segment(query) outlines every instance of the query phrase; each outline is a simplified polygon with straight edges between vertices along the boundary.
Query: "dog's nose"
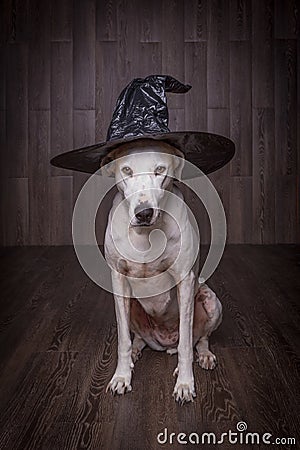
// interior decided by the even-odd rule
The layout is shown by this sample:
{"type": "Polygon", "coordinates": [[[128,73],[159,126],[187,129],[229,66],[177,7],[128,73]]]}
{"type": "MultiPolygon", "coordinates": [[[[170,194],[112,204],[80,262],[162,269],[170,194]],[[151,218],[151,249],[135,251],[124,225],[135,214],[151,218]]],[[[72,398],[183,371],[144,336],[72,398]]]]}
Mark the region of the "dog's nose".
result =
{"type": "Polygon", "coordinates": [[[147,208],[145,209],[141,207],[137,207],[135,210],[135,215],[139,223],[146,223],[148,224],[151,220],[153,216],[153,208],[147,208]]]}

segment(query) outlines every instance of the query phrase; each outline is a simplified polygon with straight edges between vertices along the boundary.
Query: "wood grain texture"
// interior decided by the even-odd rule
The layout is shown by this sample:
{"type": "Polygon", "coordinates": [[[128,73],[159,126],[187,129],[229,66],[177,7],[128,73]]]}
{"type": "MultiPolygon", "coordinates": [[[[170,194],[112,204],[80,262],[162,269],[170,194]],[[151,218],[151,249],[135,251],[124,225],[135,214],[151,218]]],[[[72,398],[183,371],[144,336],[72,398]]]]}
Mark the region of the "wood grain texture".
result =
{"type": "Polygon", "coordinates": [[[228,227],[228,239],[230,242],[241,243],[252,243],[252,181],[251,177],[247,177],[230,177],[230,197],[229,201],[230,205],[228,217],[229,223],[235,223],[235,227],[228,227]]]}
{"type": "Polygon", "coordinates": [[[208,105],[209,108],[225,108],[229,106],[229,27],[228,0],[214,0],[208,3],[208,37],[207,60],[207,68],[209,75],[207,79],[208,105]]]}
{"type": "MultiPolygon", "coordinates": [[[[218,359],[218,368],[209,372],[203,370],[194,362],[194,372],[197,395],[194,403],[179,408],[172,397],[174,382],[172,375],[178,357],[146,348],[133,373],[132,392],[122,397],[112,397],[104,391],[117,363],[117,333],[112,296],[89,281],[78,263],[72,247],[32,247],[7,249],[0,261],[6,277],[1,280],[1,291],[5,293],[6,302],[1,302],[0,323],[0,377],[2,388],[0,394],[0,448],[43,449],[105,448],[126,450],[145,448],[158,450],[157,434],[167,428],[169,433],[214,432],[219,436],[241,420],[248,424],[248,430],[264,434],[266,430],[274,436],[299,438],[299,419],[297,402],[299,371],[298,328],[300,313],[297,300],[299,288],[298,263],[299,246],[264,246],[237,245],[227,246],[221,263],[209,283],[222,301],[224,314],[221,326],[211,337],[211,347],[218,359]],[[20,283],[24,288],[22,293],[19,288],[20,283]]],[[[222,448],[229,450],[233,445],[225,442],[222,448]]],[[[182,447],[175,442],[172,448],[178,449],[182,447]]]]}
{"type": "Polygon", "coordinates": [[[74,19],[73,28],[73,94],[74,109],[95,109],[95,0],[79,0],[74,3],[73,15],[74,19]]]}
{"type": "Polygon", "coordinates": [[[274,14],[274,4],[273,0],[267,0],[262,2],[258,1],[252,2],[252,78],[253,82],[252,91],[252,101],[253,107],[264,108],[274,107],[274,69],[273,52],[274,14]]]}
{"type": "Polygon", "coordinates": [[[51,222],[50,235],[50,242],[54,245],[72,244],[72,211],[73,189],[73,180],[72,176],[55,176],[51,178],[50,193],[50,198],[51,202],[50,209],[51,213],[50,218],[51,222]]]}
{"type": "Polygon", "coordinates": [[[236,144],[236,153],[234,158],[230,165],[230,173],[234,176],[252,176],[252,153],[246,150],[252,147],[252,126],[251,81],[251,49],[249,41],[235,41],[230,43],[230,137],[236,144]]]}
{"type": "Polygon", "coordinates": [[[273,109],[256,109],[253,119],[253,173],[255,182],[253,184],[253,239],[254,243],[269,243],[274,241],[275,221],[275,217],[274,213],[275,207],[274,182],[275,160],[274,145],[275,147],[275,136],[274,127],[275,121],[273,109]],[[267,228],[268,233],[264,232],[267,228]]]}
{"type": "Polygon", "coordinates": [[[97,40],[102,41],[117,41],[117,4],[112,0],[105,1],[97,0],[96,3],[96,34],[97,40]]]}
{"type": "Polygon", "coordinates": [[[207,41],[207,0],[192,0],[188,2],[184,2],[184,38],[185,42],[190,42],[207,41]]]}
{"type": "Polygon", "coordinates": [[[51,71],[50,30],[50,2],[43,3],[36,0],[30,0],[29,5],[31,13],[31,23],[29,35],[30,36],[29,47],[29,100],[28,105],[30,110],[50,110],[50,85],[51,79],[50,75],[51,71]]]}
{"type": "Polygon", "coordinates": [[[297,44],[295,40],[276,40],[275,55],[275,127],[276,133],[275,137],[276,147],[276,175],[296,175],[297,169],[296,159],[297,157],[297,73],[297,44]]]}
{"type": "MultiPolygon", "coordinates": [[[[163,0],[163,12],[162,10],[163,17],[162,58],[162,70],[164,74],[169,74],[181,81],[184,82],[184,46],[183,42],[184,36],[184,24],[182,19],[184,14],[184,6],[182,0],[163,0]]],[[[185,100],[183,94],[170,94],[169,97],[168,103],[171,108],[183,108],[185,100]]]]}
{"type": "MultiPolygon", "coordinates": [[[[49,159],[59,153],[105,140],[117,98],[126,85],[134,78],[155,74],[169,74],[193,86],[188,94],[167,94],[170,117],[169,125],[172,130],[191,130],[220,133],[232,139],[236,146],[236,154],[230,164],[210,177],[225,200],[230,243],[251,236],[251,242],[298,242],[300,238],[299,218],[300,142],[299,8],[296,0],[189,0],[153,0],[90,0],[41,2],[37,0],[2,0],[0,23],[0,111],[3,143],[1,161],[3,175],[1,183],[2,197],[10,196],[8,178],[27,180],[29,197],[18,195],[18,188],[12,188],[18,197],[16,204],[11,200],[12,216],[17,217],[17,206],[25,214],[32,223],[45,206],[41,204],[47,197],[46,206],[53,204],[53,193],[57,191],[63,203],[61,211],[69,212],[87,175],[48,166],[49,159]],[[49,151],[37,154],[44,126],[33,126],[28,111],[34,117],[37,111],[49,113],[50,135],[49,151]],[[241,215],[239,222],[234,220],[236,207],[241,215]],[[32,190],[36,180],[35,169],[38,175],[36,194],[32,190]],[[252,203],[244,208],[242,198],[252,203]],[[51,184],[51,177],[55,177],[55,189],[51,184]],[[253,219],[249,221],[249,211],[253,211],[253,219]],[[72,205],[67,204],[73,191],[72,205]],[[72,189],[68,177],[72,177],[72,189]]],[[[28,232],[17,242],[54,244],[50,221],[45,218],[28,232]]],[[[205,242],[210,239],[210,229],[205,212],[187,192],[187,197],[203,223],[205,242]]],[[[8,220],[3,216],[2,241],[10,233],[8,220]]],[[[99,236],[103,237],[106,225],[104,220],[99,226],[99,236]]],[[[57,230],[66,230],[65,225],[57,224],[57,230]]],[[[60,242],[65,233],[56,232],[60,242]]],[[[105,204],[108,213],[110,206],[108,198],[105,204]]]]}
{"type": "MultiPolygon", "coordinates": [[[[73,83],[72,60],[72,42],[52,42],[51,45],[51,140],[50,151],[51,157],[73,148],[73,83]]],[[[62,169],[51,167],[51,174],[65,176],[65,171],[62,169]]]]}
{"type": "Polygon", "coordinates": [[[9,150],[8,154],[11,155],[7,159],[7,170],[9,175],[22,178],[28,175],[28,161],[27,157],[28,153],[28,49],[26,44],[12,44],[6,47],[9,55],[7,59],[6,82],[7,83],[6,108],[7,145],[9,150]]]}
{"type": "Polygon", "coordinates": [[[50,229],[49,225],[50,221],[50,188],[49,183],[50,167],[49,163],[50,155],[50,111],[30,111],[29,116],[29,159],[30,163],[29,168],[29,212],[30,234],[30,245],[44,245],[49,242],[50,234],[50,229]]]}
{"type": "MultiPolygon", "coordinates": [[[[74,133],[73,137],[74,141],[74,148],[80,148],[86,146],[91,145],[95,143],[95,110],[87,111],[79,110],[74,112],[74,133]]],[[[83,185],[88,178],[88,175],[83,173],[77,172],[73,172],[73,191],[74,199],[75,201],[83,185]]]]}
{"type": "Polygon", "coordinates": [[[230,10],[230,35],[230,41],[240,41],[249,40],[251,37],[251,0],[230,0],[229,6],[230,10]]]}
{"type": "Polygon", "coordinates": [[[140,18],[140,42],[144,43],[157,42],[162,42],[162,29],[163,25],[162,10],[163,6],[161,0],[153,0],[150,2],[138,2],[138,9],[137,13],[140,18]]]}
{"type": "Polygon", "coordinates": [[[6,183],[4,206],[5,227],[4,234],[4,239],[5,245],[25,245],[29,240],[29,203],[28,180],[27,178],[9,178],[6,183]]]}
{"type": "Polygon", "coordinates": [[[72,0],[66,0],[62,1],[58,0],[52,0],[51,5],[51,41],[72,41],[72,26],[73,4],[72,0]]]}
{"type": "Polygon", "coordinates": [[[207,130],[207,46],[206,42],[198,42],[196,43],[185,43],[185,78],[192,87],[192,88],[185,96],[185,130],[207,130]],[[197,92],[197,96],[192,93],[197,92]]]}
{"type": "Polygon", "coordinates": [[[274,18],[275,22],[274,27],[274,35],[276,39],[288,39],[299,38],[299,5],[297,0],[275,0],[275,7],[274,18]]]}

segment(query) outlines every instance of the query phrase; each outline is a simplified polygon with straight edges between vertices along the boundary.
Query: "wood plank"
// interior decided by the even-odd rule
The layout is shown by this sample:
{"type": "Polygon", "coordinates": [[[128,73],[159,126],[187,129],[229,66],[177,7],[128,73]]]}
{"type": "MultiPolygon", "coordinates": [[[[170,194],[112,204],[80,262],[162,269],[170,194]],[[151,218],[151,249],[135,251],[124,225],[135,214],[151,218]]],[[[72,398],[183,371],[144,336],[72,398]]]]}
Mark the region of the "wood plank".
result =
{"type": "Polygon", "coordinates": [[[75,31],[73,38],[73,63],[74,109],[84,109],[89,110],[95,108],[95,0],[79,0],[74,3],[74,8],[73,12],[74,22],[73,26],[75,31]]]}
{"type": "Polygon", "coordinates": [[[297,74],[297,44],[295,40],[276,40],[275,49],[275,117],[276,175],[295,175],[297,171],[297,74]]]}
{"type": "Polygon", "coordinates": [[[30,245],[45,245],[49,244],[50,234],[50,207],[49,184],[50,166],[49,162],[50,158],[50,111],[30,111],[29,116],[29,159],[30,163],[29,170],[29,211],[30,245]]]}
{"type": "Polygon", "coordinates": [[[7,63],[7,70],[6,74],[7,86],[6,104],[7,114],[6,118],[7,134],[7,144],[9,150],[6,155],[7,159],[5,163],[10,177],[26,177],[28,173],[28,47],[24,44],[11,44],[6,48],[9,55],[7,63]]]}
{"type": "Polygon", "coordinates": [[[153,74],[162,74],[162,44],[159,42],[144,42],[139,44],[137,50],[140,56],[140,64],[137,71],[137,77],[143,78],[153,74]]]}
{"type": "MultiPolygon", "coordinates": [[[[116,73],[115,59],[110,56],[116,54],[118,50],[117,43],[113,42],[96,42],[96,125],[95,136],[98,143],[106,140],[107,132],[118,97],[125,86],[120,81],[116,73]]],[[[89,138],[88,142],[93,143],[89,138]]]]}
{"type": "Polygon", "coordinates": [[[275,21],[274,26],[274,35],[275,39],[291,39],[299,37],[299,6],[297,0],[275,0],[274,17],[275,21]]]}
{"type": "Polygon", "coordinates": [[[162,29],[163,25],[162,16],[162,8],[163,6],[161,0],[153,0],[150,2],[138,2],[138,10],[137,15],[140,22],[140,36],[139,40],[143,43],[157,43],[162,41],[162,29]]]}
{"type": "Polygon", "coordinates": [[[1,247],[5,245],[5,240],[6,222],[5,215],[6,209],[5,200],[7,196],[7,192],[8,188],[7,183],[7,179],[6,166],[5,161],[7,148],[6,131],[6,111],[0,109],[0,121],[1,125],[0,130],[0,245],[1,247]]]}
{"type": "MultiPolygon", "coordinates": [[[[74,136],[73,134],[74,142],[74,147],[78,148],[94,144],[95,142],[95,111],[82,111],[74,111],[74,136]]],[[[85,183],[89,176],[90,175],[78,172],[73,171],[73,197],[74,201],[75,201],[84,183],[85,183]]]]}
{"type": "Polygon", "coordinates": [[[100,0],[96,0],[96,34],[97,40],[102,41],[117,41],[117,4],[114,0],[109,0],[104,2],[100,0]]]}
{"type": "Polygon", "coordinates": [[[229,181],[230,185],[230,200],[229,217],[228,238],[228,242],[236,244],[243,243],[252,243],[252,177],[230,177],[229,181]]]}
{"type": "Polygon", "coordinates": [[[118,36],[116,58],[118,65],[118,69],[115,74],[116,82],[121,86],[121,90],[134,78],[136,77],[136,71],[139,64],[139,55],[136,49],[140,40],[140,30],[141,24],[139,19],[139,8],[138,6],[140,2],[137,0],[122,0],[118,3],[117,20],[118,36]]]}
{"type": "Polygon", "coordinates": [[[30,12],[29,1],[16,0],[15,2],[12,2],[11,21],[11,41],[22,43],[27,42],[30,36],[30,31],[31,21],[30,12]]]}
{"type": "MultiPolygon", "coordinates": [[[[69,150],[73,149],[73,105],[72,60],[72,42],[52,42],[51,45],[51,138],[50,153],[51,157],[69,150]]],[[[66,175],[65,170],[53,167],[50,168],[53,175],[66,175]]]]}
{"type": "Polygon", "coordinates": [[[50,23],[49,19],[50,15],[50,2],[43,4],[37,0],[30,0],[29,7],[31,12],[30,27],[29,61],[29,110],[50,110],[50,76],[51,72],[50,63],[51,59],[50,48],[50,23]]]}
{"type": "Polygon", "coordinates": [[[169,129],[172,131],[184,131],[185,127],[184,128],[185,118],[185,113],[184,109],[177,109],[169,108],[169,129]]]}
{"type": "Polygon", "coordinates": [[[72,244],[72,222],[73,184],[73,176],[58,176],[51,178],[50,193],[51,204],[50,243],[53,245],[68,245],[72,244]]]}
{"type": "Polygon", "coordinates": [[[230,10],[230,33],[229,35],[230,41],[242,41],[247,40],[251,38],[251,0],[230,0],[229,6],[230,10]]]}
{"type": "Polygon", "coordinates": [[[188,2],[184,2],[184,42],[192,42],[207,41],[207,0],[192,0],[188,2]]]}
{"type": "Polygon", "coordinates": [[[73,4],[73,0],[66,0],[62,1],[58,0],[53,0],[51,3],[51,41],[71,41],[72,39],[73,4]]]}
{"type": "Polygon", "coordinates": [[[273,84],[274,74],[273,47],[273,23],[274,19],[273,8],[273,0],[267,0],[263,2],[256,1],[252,2],[252,84],[252,105],[256,108],[266,108],[274,106],[274,88],[273,84]]]}
{"type": "Polygon", "coordinates": [[[186,130],[207,131],[207,46],[206,42],[195,43],[185,43],[185,81],[193,87],[189,92],[185,94],[185,124],[186,130]]]}
{"type": "Polygon", "coordinates": [[[208,108],[225,108],[229,106],[229,33],[228,0],[214,0],[208,3],[208,44],[207,51],[207,79],[208,101],[208,108]]]}
{"type": "MultiPolygon", "coordinates": [[[[226,217],[229,217],[230,205],[230,193],[229,186],[230,166],[226,165],[221,169],[213,173],[208,176],[211,182],[213,183],[219,194],[225,211],[226,217]]],[[[227,108],[221,109],[208,109],[208,132],[215,133],[226,136],[230,135],[229,134],[229,130],[230,122],[229,111],[227,108]]],[[[230,224],[229,222],[228,226],[234,226],[230,224]]]]}
{"type": "Polygon", "coordinates": [[[0,110],[2,111],[6,109],[6,69],[7,65],[6,60],[7,59],[6,52],[6,46],[1,44],[0,45],[0,110]]]}
{"type": "MultiPolygon", "coordinates": [[[[184,16],[183,0],[163,0],[163,7],[162,15],[163,22],[162,45],[162,70],[164,74],[170,75],[182,82],[184,82],[184,46],[183,42],[184,38],[184,24],[182,19],[184,16]]],[[[185,94],[175,94],[170,93],[168,96],[168,104],[170,108],[184,108],[185,98],[185,94]]]]}
{"type": "Polygon", "coordinates": [[[298,198],[297,180],[296,176],[290,175],[278,175],[275,180],[275,208],[276,212],[275,225],[275,243],[293,243],[297,242],[297,231],[299,223],[297,219],[297,209],[299,205],[298,198]]]}
{"type": "Polygon", "coordinates": [[[236,152],[234,158],[230,163],[230,174],[234,176],[252,176],[252,117],[251,94],[252,90],[251,69],[251,47],[249,41],[240,42],[230,42],[230,138],[234,141],[236,148],[236,152]]]}
{"type": "MultiPolygon", "coordinates": [[[[300,39],[297,42],[297,179],[296,183],[297,189],[297,206],[296,215],[298,225],[300,222],[300,198],[299,194],[300,188],[300,163],[299,165],[300,157],[300,113],[299,115],[300,107],[300,88],[299,90],[300,82],[300,39]]],[[[298,243],[300,242],[300,226],[298,229],[295,242],[298,243]]]]}
{"type": "Polygon", "coordinates": [[[12,7],[11,2],[9,2],[5,0],[1,0],[0,3],[1,8],[0,23],[0,40],[1,44],[7,43],[11,41],[10,37],[11,29],[11,11],[12,7]]]}
{"type": "MultiPolygon", "coordinates": [[[[203,371],[194,363],[194,372],[197,395],[194,403],[180,408],[171,396],[175,381],[171,375],[177,363],[177,357],[145,348],[142,359],[135,365],[131,393],[121,397],[112,397],[105,393],[105,388],[115,369],[117,353],[117,335],[111,295],[101,292],[84,274],[76,260],[71,246],[42,249],[14,249],[3,257],[3,263],[14,277],[4,280],[10,297],[13,301],[11,328],[1,333],[1,364],[0,377],[2,388],[0,394],[0,448],[38,448],[121,448],[125,450],[136,448],[157,448],[155,436],[165,428],[170,432],[214,432],[219,436],[243,420],[247,423],[249,432],[269,433],[275,436],[299,438],[299,417],[297,413],[297,385],[299,377],[299,335],[297,327],[299,322],[298,287],[296,256],[300,246],[270,246],[234,245],[227,247],[220,265],[209,283],[223,302],[224,320],[217,332],[212,335],[212,350],[217,354],[218,366],[214,371],[203,371]],[[144,420],[146,403],[150,420],[144,420]],[[15,263],[23,265],[24,271],[16,270],[15,263]],[[19,285],[25,286],[20,292],[19,285]]],[[[225,443],[221,449],[231,450],[232,444],[225,443]]],[[[179,450],[179,443],[171,446],[179,450]]]]}
{"type": "Polygon", "coordinates": [[[275,222],[275,198],[274,187],[275,165],[275,156],[274,152],[275,140],[275,133],[274,129],[275,121],[273,109],[254,109],[253,124],[253,243],[270,243],[274,242],[275,222]]]}
{"type": "Polygon", "coordinates": [[[29,241],[29,220],[28,205],[29,201],[28,188],[28,178],[10,178],[6,181],[7,191],[5,202],[5,245],[28,245],[29,241]]]}

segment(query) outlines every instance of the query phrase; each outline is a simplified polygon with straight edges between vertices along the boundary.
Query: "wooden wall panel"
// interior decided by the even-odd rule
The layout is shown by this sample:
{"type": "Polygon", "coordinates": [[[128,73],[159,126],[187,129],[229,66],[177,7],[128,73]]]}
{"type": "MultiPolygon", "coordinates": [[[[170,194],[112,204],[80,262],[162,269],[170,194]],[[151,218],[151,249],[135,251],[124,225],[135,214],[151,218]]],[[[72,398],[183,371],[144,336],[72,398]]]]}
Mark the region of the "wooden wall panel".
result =
{"type": "Polygon", "coordinates": [[[254,107],[263,108],[274,107],[274,71],[273,50],[274,46],[273,37],[273,29],[274,17],[273,0],[266,0],[262,1],[252,1],[252,74],[253,80],[252,101],[254,107]]]}
{"type": "MultiPolygon", "coordinates": [[[[162,58],[162,70],[164,74],[171,74],[180,81],[184,81],[184,52],[183,50],[184,46],[183,42],[184,38],[184,27],[183,16],[184,8],[182,0],[163,0],[163,23],[162,58]]],[[[168,102],[171,108],[183,108],[185,103],[184,95],[176,94],[170,94],[168,102]]]]}
{"type": "Polygon", "coordinates": [[[228,0],[213,0],[208,3],[208,22],[209,26],[208,41],[207,68],[209,76],[207,77],[208,105],[209,108],[225,108],[229,106],[229,21],[229,17],[228,0]]]}
{"type": "Polygon", "coordinates": [[[37,0],[30,0],[29,4],[31,13],[30,16],[31,24],[29,34],[30,38],[29,49],[29,75],[28,79],[29,83],[29,110],[50,110],[50,87],[51,73],[50,66],[51,61],[50,42],[50,23],[49,19],[51,16],[50,2],[41,2],[37,0]]]}
{"type": "Polygon", "coordinates": [[[50,167],[49,163],[50,155],[50,111],[30,111],[29,116],[29,223],[30,239],[29,243],[32,245],[47,245],[50,241],[50,167]]]}
{"type": "Polygon", "coordinates": [[[72,41],[72,30],[73,0],[51,0],[51,41],[72,41]]]}
{"type": "Polygon", "coordinates": [[[29,222],[29,203],[28,182],[28,178],[23,178],[20,177],[16,178],[9,178],[7,181],[5,193],[4,210],[6,225],[4,232],[4,241],[5,245],[28,245],[30,241],[29,222]]]}
{"type": "MultiPolygon", "coordinates": [[[[1,181],[2,217],[0,231],[1,244],[67,244],[71,242],[71,216],[74,203],[87,175],[50,167],[49,160],[54,154],[105,140],[115,103],[120,92],[133,78],[156,74],[169,74],[192,86],[192,90],[184,95],[168,94],[169,125],[172,130],[199,130],[219,133],[230,137],[236,142],[236,156],[230,164],[210,176],[223,201],[228,223],[228,242],[274,243],[299,241],[300,119],[300,79],[299,8],[296,0],[152,0],[72,0],[44,2],[36,0],[4,0],[0,22],[0,63],[1,181]]],[[[202,242],[209,242],[210,228],[205,211],[189,191],[184,191],[201,224],[202,242]]],[[[103,203],[99,219],[105,218],[110,202],[110,196],[103,203]]],[[[100,220],[98,234],[103,242],[105,223],[100,220]]]]}
{"type": "Polygon", "coordinates": [[[73,28],[73,63],[74,109],[95,109],[95,0],[78,0],[73,3],[74,7],[73,14],[74,21],[73,28]]]}
{"type": "Polygon", "coordinates": [[[185,96],[185,130],[207,130],[207,42],[190,42],[185,44],[185,78],[192,87],[192,88],[185,96]],[[198,95],[192,95],[196,91],[198,95]]]}
{"type": "Polygon", "coordinates": [[[275,194],[274,190],[275,160],[275,146],[274,129],[275,121],[273,109],[262,109],[254,109],[253,122],[253,215],[253,241],[263,244],[268,244],[275,241],[275,194]]]}
{"type": "Polygon", "coordinates": [[[252,108],[251,97],[252,89],[251,66],[251,46],[249,41],[232,41],[230,44],[230,137],[236,144],[236,156],[230,164],[231,175],[236,176],[252,176],[252,154],[248,149],[252,148],[252,108]]]}
{"type": "Polygon", "coordinates": [[[8,175],[12,177],[26,177],[28,173],[28,163],[27,159],[28,149],[28,48],[26,44],[11,44],[7,46],[7,53],[10,57],[7,57],[6,84],[6,108],[7,114],[6,118],[7,136],[7,147],[9,156],[7,159],[7,167],[8,175]]]}
{"type": "MultiPolygon", "coordinates": [[[[51,45],[51,140],[50,153],[52,157],[62,152],[73,148],[73,98],[72,44],[71,42],[52,42],[51,45]]],[[[51,171],[53,175],[65,175],[65,170],[53,167],[52,166],[51,171]]]]}
{"type": "Polygon", "coordinates": [[[190,42],[207,41],[207,0],[191,0],[188,2],[184,1],[184,42],[190,42]]]}
{"type": "Polygon", "coordinates": [[[229,5],[230,9],[230,41],[238,41],[249,40],[251,37],[251,0],[231,0],[229,5]]]}

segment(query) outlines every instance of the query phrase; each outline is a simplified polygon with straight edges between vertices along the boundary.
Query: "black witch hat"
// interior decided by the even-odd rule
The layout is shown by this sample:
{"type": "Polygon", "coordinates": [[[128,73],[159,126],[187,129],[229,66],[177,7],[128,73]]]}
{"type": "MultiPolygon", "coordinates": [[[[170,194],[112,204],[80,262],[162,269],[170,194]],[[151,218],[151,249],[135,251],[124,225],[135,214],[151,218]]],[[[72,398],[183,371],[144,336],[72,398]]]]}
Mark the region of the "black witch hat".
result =
{"type": "Polygon", "coordinates": [[[184,155],[186,159],[198,167],[206,174],[210,173],[222,167],[231,160],[235,151],[234,143],[228,138],[214,134],[194,131],[171,132],[168,127],[168,111],[166,97],[166,92],[185,93],[191,89],[191,85],[185,85],[170,76],[153,75],[145,78],[136,78],[123,90],[118,99],[108,131],[106,142],[98,143],[94,145],[74,150],[55,156],[51,161],[52,165],[81,172],[94,173],[100,168],[101,162],[110,152],[121,145],[145,138],[164,142],[179,149],[184,155]]]}

